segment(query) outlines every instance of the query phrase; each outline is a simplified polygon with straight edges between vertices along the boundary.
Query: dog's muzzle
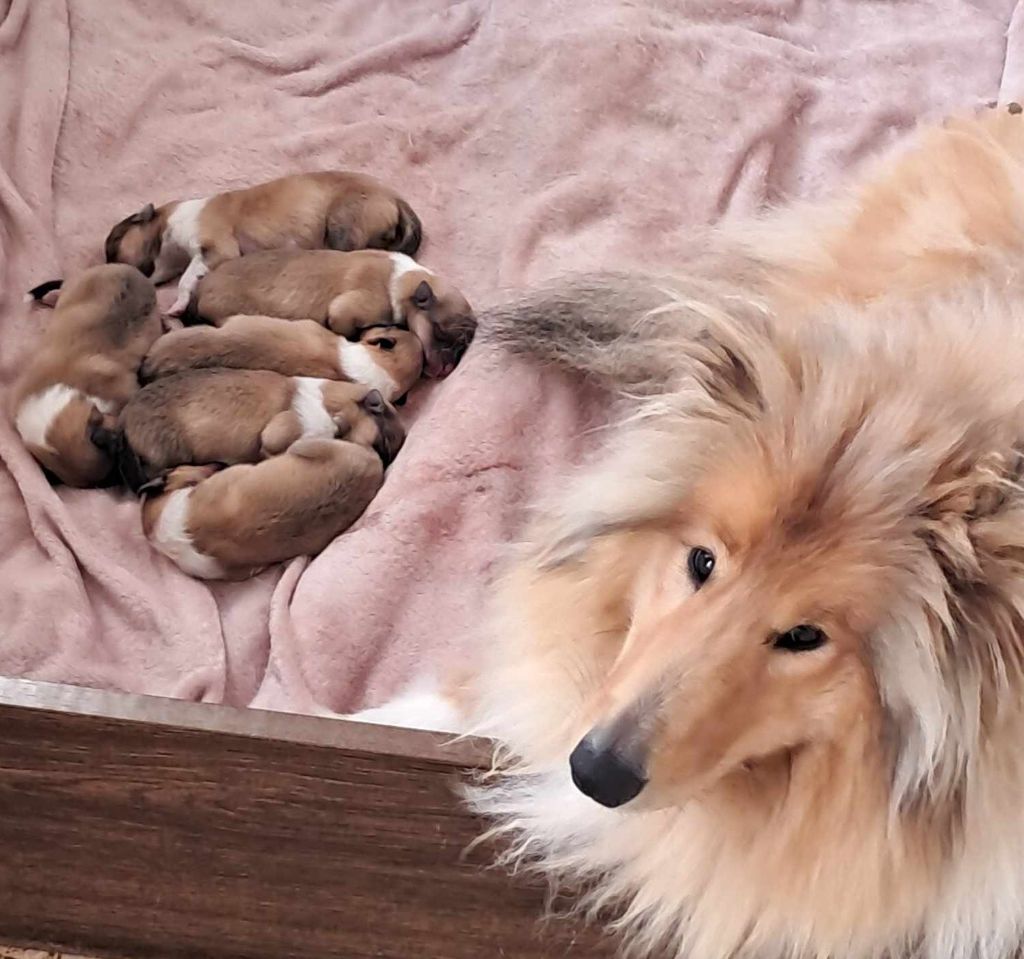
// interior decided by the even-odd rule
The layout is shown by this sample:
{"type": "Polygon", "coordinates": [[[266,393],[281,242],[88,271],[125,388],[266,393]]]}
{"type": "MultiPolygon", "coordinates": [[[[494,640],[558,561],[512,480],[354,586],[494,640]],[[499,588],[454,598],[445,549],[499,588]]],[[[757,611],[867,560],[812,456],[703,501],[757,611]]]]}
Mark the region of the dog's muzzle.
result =
{"type": "Polygon", "coordinates": [[[571,753],[569,762],[573,782],[580,791],[599,804],[609,808],[616,808],[633,800],[643,789],[648,782],[643,758],[618,747],[599,731],[593,731],[585,736],[571,753]]]}

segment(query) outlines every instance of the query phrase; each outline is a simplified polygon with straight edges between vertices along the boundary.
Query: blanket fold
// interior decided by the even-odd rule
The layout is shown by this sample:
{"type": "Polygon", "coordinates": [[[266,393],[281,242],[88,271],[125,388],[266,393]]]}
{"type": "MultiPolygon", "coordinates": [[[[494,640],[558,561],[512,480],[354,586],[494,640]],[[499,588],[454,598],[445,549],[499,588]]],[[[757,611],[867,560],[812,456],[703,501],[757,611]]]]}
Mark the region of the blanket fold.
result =
{"type": "MultiPolygon", "coordinates": [[[[0,3],[0,388],[8,388],[49,314],[21,301],[29,287],[99,260],[108,227],[143,204],[214,192],[295,171],[334,167],[371,171],[408,197],[425,223],[422,261],[451,277],[480,309],[512,289],[578,269],[670,269],[684,260],[701,226],[833,187],[848,168],[920,119],[1003,96],[1024,95],[1022,14],[1012,0],[906,0],[899,4],[850,3],[845,0],[585,0],[571,4],[549,0],[278,0],[274,3],[212,4],[197,0],[11,0],[0,3]]],[[[208,585],[185,577],[144,542],[135,501],[122,492],[50,488],[4,417],[0,430],[0,673],[207,701],[303,711],[348,710],[379,702],[424,669],[441,669],[472,645],[488,587],[532,497],[555,482],[594,439],[602,404],[576,384],[476,345],[450,380],[418,390],[409,403],[409,440],[367,515],[316,559],[295,561],[243,584],[208,585]]]]}

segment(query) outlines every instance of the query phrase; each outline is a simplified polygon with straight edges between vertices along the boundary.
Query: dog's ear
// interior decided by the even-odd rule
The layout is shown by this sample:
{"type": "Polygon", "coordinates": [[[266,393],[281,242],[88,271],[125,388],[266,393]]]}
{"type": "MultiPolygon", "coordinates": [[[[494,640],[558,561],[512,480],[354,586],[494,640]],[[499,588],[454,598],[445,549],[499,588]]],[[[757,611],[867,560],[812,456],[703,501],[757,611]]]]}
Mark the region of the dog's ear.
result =
{"type": "Polygon", "coordinates": [[[89,437],[93,445],[114,456],[121,447],[121,434],[115,425],[113,429],[110,425],[103,423],[89,424],[89,437]]]}
{"type": "Polygon", "coordinates": [[[907,811],[941,793],[959,802],[965,795],[963,759],[975,737],[979,703],[999,702],[1009,663],[1018,669],[1017,631],[1007,625],[1018,621],[1021,595],[1019,571],[1024,554],[1024,459],[1019,448],[986,454],[967,464],[956,455],[937,469],[926,491],[929,496],[914,509],[918,537],[930,560],[927,573],[916,574],[924,592],[916,595],[924,610],[902,615],[880,628],[871,642],[892,757],[892,794],[899,809],[907,811]],[[943,735],[934,737],[933,730],[942,727],[943,735]]]}
{"type": "Polygon", "coordinates": [[[917,511],[922,523],[920,535],[945,575],[951,597],[962,591],[968,594],[978,583],[984,561],[994,559],[1005,536],[1006,551],[1024,549],[1024,541],[1019,540],[1024,530],[1024,494],[1020,491],[1024,473],[1024,451],[1016,448],[1005,452],[992,452],[967,465],[953,458],[938,469],[932,479],[930,495],[917,511]],[[991,549],[992,556],[985,557],[992,530],[999,530],[991,549]]]}
{"type": "Polygon", "coordinates": [[[371,389],[364,397],[361,402],[362,407],[371,415],[382,415],[386,410],[387,404],[379,390],[371,389]]]}
{"type": "Polygon", "coordinates": [[[739,344],[732,342],[726,337],[720,338],[710,331],[706,331],[696,337],[688,351],[692,365],[689,370],[711,398],[719,405],[742,413],[763,409],[763,400],[754,371],[755,365],[739,344]]]}
{"type": "Polygon", "coordinates": [[[700,402],[715,419],[725,410],[747,419],[764,412],[767,403],[766,395],[779,386],[799,380],[802,352],[791,335],[773,327],[765,316],[745,317],[742,321],[722,313],[689,317],[685,312],[680,315],[680,321],[697,323],[692,337],[683,342],[675,364],[711,403],[700,402]]]}
{"type": "Polygon", "coordinates": [[[153,203],[148,203],[138,212],[129,217],[129,222],[135,224],[145,224],[150,222],[155,218],[156,212],[153,203]]]}
{"type": "Polygon", "coordinates": [[[99,410],[94,407],[89,419],[88,430],[89,439],[96,447],[113,456],[120,451],[121,435],[116,420],[113,416],[101,414],[99,410]]]}
{"type": "Polygon", "coordinates": [[[436,301],[434,292],[429,282],[423,279],[413,292],[411,299],[413,303],[418,309],[426,311],[433,307],[436,301]]]}

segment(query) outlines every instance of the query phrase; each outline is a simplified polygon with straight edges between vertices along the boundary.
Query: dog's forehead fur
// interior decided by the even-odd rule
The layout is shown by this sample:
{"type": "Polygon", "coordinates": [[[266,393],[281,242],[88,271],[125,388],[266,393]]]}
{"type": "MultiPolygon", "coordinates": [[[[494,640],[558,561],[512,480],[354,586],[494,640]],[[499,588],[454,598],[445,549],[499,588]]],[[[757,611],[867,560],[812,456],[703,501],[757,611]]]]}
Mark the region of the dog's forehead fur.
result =
{"type": "Polygon", "coordinates": [[[788,530],[792,536],[843,517],[887,530],[908,516],[920,515],[978,471],[1010,470],[1024,429],[1024,388],[1016,371],[1024,355],[1024,344],[1014,321],[985,329],[943,330],[941,340],[923,315],[910,330],[888,328],[886,311],[856,325],[840,311],[799,329],[768,325],[759,330],[722,323],[710,332],[710,340],[686,347],[695,383],[653,401],[671,422],[659,437],[678,446],[684,423],[694,438],[681,446],[692,486],[701,485],[705,501],[730,514],[734,535],[745,520],[750,535],[760,526],[788,530]]]}

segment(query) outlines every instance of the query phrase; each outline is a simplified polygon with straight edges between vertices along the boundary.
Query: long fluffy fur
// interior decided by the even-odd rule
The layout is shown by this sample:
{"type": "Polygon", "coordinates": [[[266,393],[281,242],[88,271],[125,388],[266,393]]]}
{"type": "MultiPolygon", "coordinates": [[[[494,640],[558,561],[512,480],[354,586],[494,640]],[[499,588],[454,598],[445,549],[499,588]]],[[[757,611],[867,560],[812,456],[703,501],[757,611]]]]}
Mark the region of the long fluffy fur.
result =
{"type": "Polygon", "coordinates": [[[797,209],[710,241],[710,253],[681,279],[585,278],[492,315],[484,326],[491,340],[590,376],[635,399],[608,449],[544,510],[505,581],[494,620],[493,654],[476,688],[479,729],[500,740],[506,759],[472,799],[508,841],[507,863],[528,866],[581,891],[581,908],[607,918],[639,955],[659,948],[688,959],[843,957],[870,959],[1005,959],[1018,953],[1024,936],[1024,750],[1024,359],[1021,180],[1024,133],[1001,113],[924,132],[910,150],[885,161],[855,192],[822,206],[797,209]],[[606,810],[580,794],[570,782],[567,756],[623,676],[658,679],[661,707],[652,803],[606,810]],[[644,577],[673,580],[674,538],[713,520],[749,535],[754,547],[735,547],[736,595],[705,635],[700,605],[668,644],[623,648],[646,615],[644,577]],[[729,637],[790,591],[795,605],[813,599],[840,623],[828,683],[799,673],[779,715],[758,713],[761,680],[744,687],[742,642],[729,637]],[[724,760],[688,795],[677,750],[734,729],[736,743],[761,743],[724,760]],[[715,708],[695,732],[685,725],[705,699],[715,708]]]}

